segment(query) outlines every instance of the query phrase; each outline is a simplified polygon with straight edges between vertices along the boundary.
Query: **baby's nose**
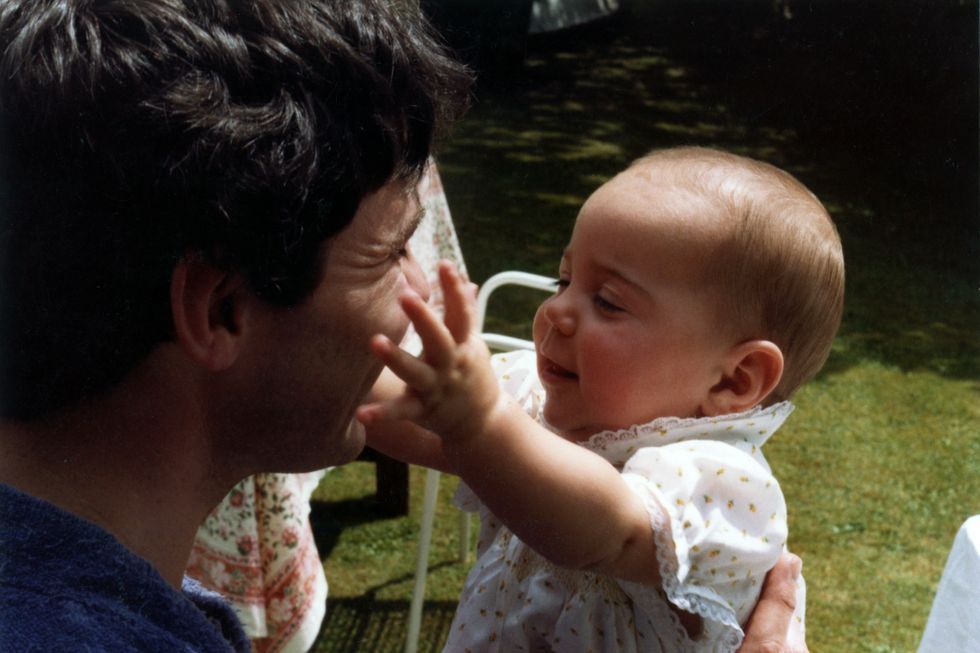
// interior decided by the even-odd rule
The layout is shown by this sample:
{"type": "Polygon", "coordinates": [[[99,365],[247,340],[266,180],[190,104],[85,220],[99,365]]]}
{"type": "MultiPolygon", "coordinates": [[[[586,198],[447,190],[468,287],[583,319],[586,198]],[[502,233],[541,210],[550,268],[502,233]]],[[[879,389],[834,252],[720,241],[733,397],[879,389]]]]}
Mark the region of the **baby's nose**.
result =
{"type": "Polygon", "coordinates": [[[562,294],[546,301],[544,308],[544,314],[549,323],[558,331],[564,335],[568,336],[574,333],[576,324],[573,305],[571,301],[567,300],[562,294]]]}

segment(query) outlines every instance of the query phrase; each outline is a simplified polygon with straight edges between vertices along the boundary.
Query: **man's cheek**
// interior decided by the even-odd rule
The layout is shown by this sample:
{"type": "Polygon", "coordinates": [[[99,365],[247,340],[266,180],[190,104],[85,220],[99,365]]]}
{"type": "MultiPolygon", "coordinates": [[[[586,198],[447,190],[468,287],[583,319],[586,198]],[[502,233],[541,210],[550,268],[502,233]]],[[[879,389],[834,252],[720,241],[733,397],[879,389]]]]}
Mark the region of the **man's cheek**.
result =
{"type": "Polygon", "coordinates": [[[374,323],[378,325],[379,331],[383,333],[396,343],[401,342],[410,325],[410,321],[408,317],[401,308],[396,301],[391,301],[387,307],[374,307],[378,313],[377,318],[374,323]]]}

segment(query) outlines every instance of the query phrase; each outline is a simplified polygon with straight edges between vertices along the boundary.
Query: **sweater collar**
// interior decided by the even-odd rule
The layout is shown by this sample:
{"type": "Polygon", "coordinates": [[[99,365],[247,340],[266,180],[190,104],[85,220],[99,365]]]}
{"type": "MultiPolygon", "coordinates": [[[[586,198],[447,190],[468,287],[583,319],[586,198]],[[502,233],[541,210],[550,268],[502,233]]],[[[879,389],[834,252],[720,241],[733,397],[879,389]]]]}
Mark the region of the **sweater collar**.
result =
{"type": "Polygon", "coordinates": [[[184,583],[184,592],[179,592],[170,586],[149,562],[130,551],[110,533],[99,526],[53,504],[0,483],[0,585],[21,588],[35,588],[50,596],[70,596],[89,610],[118,613],[121,623],[135,615],[174,637],[188,643],[187,650],[248,651],[249,644],[230,608],[221,598],[193,583],[184,583]]]}

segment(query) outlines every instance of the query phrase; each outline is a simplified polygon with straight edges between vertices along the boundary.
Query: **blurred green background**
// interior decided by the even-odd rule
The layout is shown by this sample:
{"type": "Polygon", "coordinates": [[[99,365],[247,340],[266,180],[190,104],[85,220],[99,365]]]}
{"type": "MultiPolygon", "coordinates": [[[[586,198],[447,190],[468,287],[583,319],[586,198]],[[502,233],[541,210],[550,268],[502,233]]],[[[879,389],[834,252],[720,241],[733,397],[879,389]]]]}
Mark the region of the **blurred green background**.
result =
{"type": "MultiPolygon", "coordinates": [[[[517,41],[518,56],[489,57],[465,53],[482,70],[472,109],[439,150],[440,169],[471,277],[478,283],[496,271],[514,268],[554,275],[579,205],[597,186],[651,148],[683,144],[713,145],[772,162],[796,175],[822,199],[836,220],[844,242],[848,276],[845,318],[830,359],[820,376],[796,396],[798,411],[766,448],[790,504],[791,548],[803,556],[809,591],[806,639],[812,651],[914,651],[956,529],[967,517],[980,512],[980,273],[980,220],[978,216],[977,3],[956,1],[822,2],[674,0],[625,3],[617,16],[579,28],[517,41]]],[[[412,512],[407,518],[385,518],[373,501],[373,467],[360,462],[329,473],[315,496],[313,523],[331,589],[327,616],[316,651],[396,651],[402,649],[418,529],[423,471],[412,469],[412,512]]],[[[420,651],[440,651],[467,567],[456,561],[457,518],[448,501],[456,481],[443,478],[420,651]]],[[[526,333],[538,297],[514,291],[491,306],[492,328],[526,333]]]]}

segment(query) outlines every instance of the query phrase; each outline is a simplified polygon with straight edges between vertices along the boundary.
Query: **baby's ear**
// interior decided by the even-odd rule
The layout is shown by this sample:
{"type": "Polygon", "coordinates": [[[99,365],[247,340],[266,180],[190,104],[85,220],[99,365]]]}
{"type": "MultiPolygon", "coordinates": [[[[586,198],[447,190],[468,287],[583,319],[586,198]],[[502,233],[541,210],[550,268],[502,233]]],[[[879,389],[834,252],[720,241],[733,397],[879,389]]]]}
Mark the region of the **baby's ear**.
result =
{"type": "Polygon", "coordinates": [[[762,403],[780,381],[783,371],[784,361],[782,353],[778,346],[768,340],[752,340],[736,345],[725,359],[723,375],[720,381],[711,388],[701,407],[702,415],[713,416],[742,412],[762,403]]]}

